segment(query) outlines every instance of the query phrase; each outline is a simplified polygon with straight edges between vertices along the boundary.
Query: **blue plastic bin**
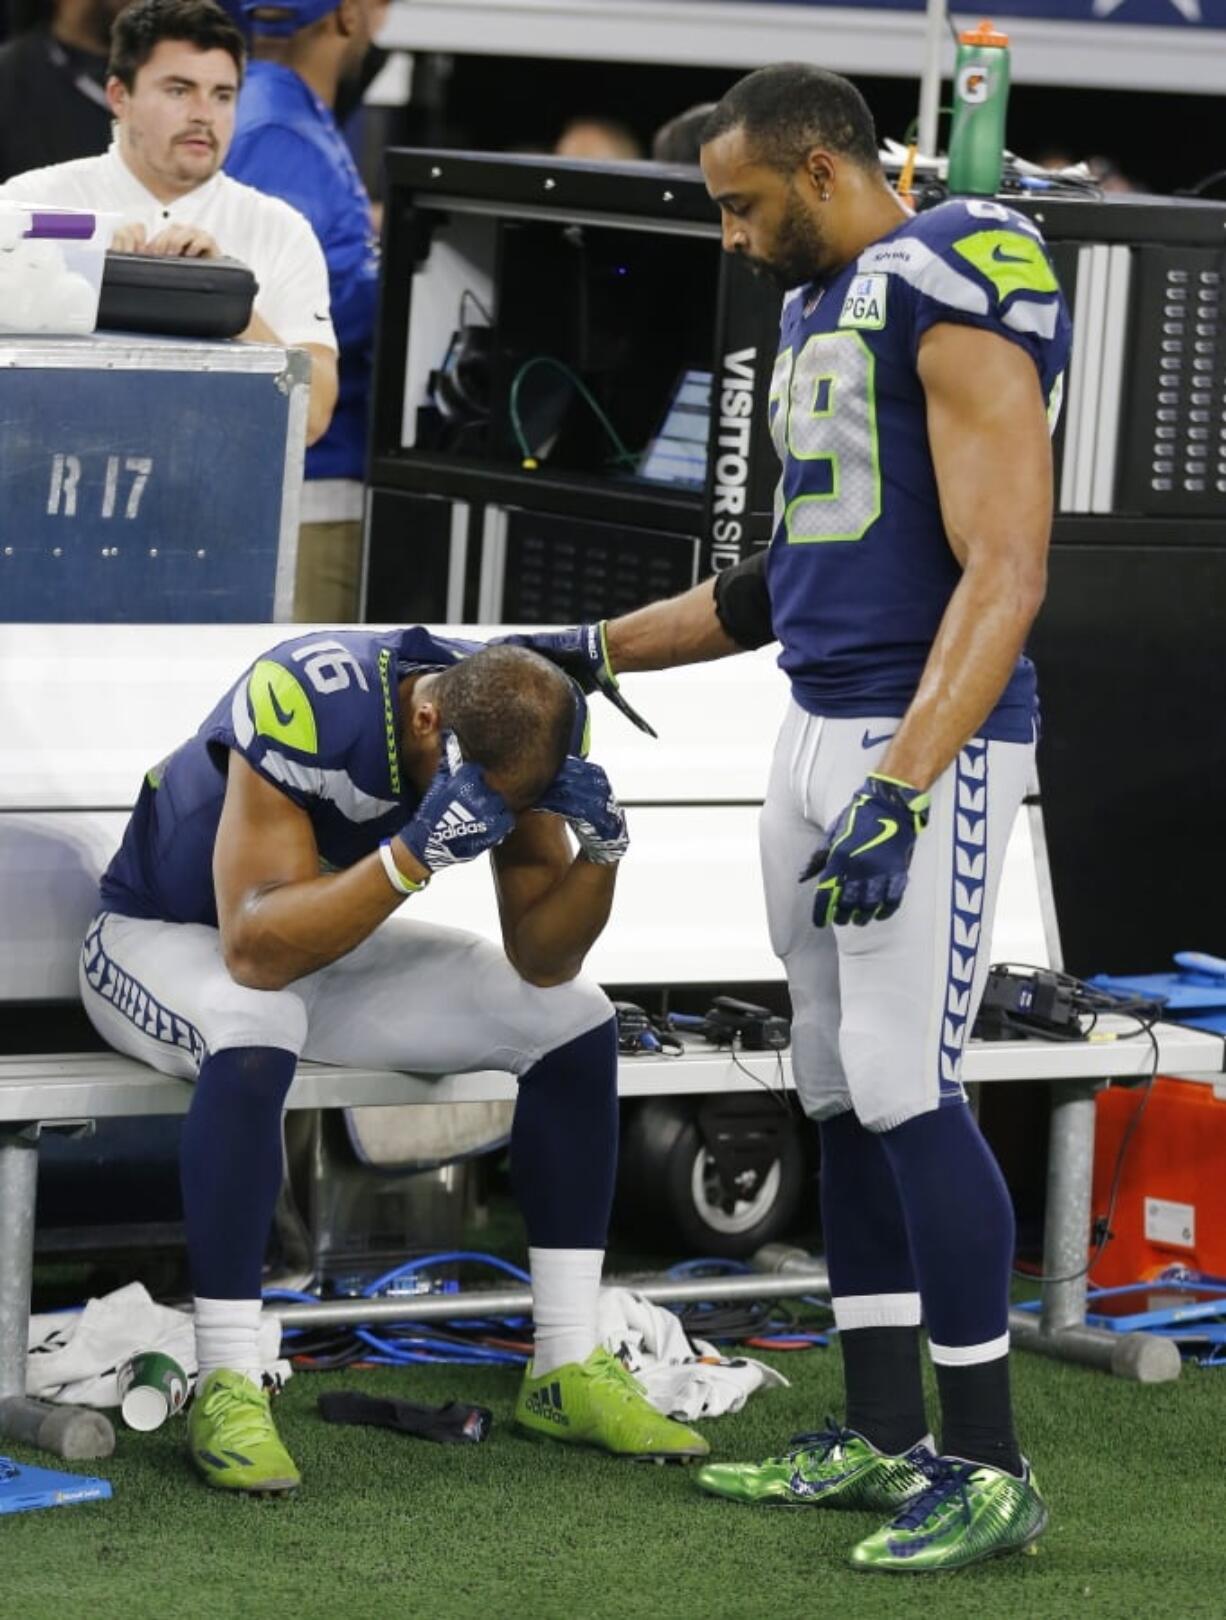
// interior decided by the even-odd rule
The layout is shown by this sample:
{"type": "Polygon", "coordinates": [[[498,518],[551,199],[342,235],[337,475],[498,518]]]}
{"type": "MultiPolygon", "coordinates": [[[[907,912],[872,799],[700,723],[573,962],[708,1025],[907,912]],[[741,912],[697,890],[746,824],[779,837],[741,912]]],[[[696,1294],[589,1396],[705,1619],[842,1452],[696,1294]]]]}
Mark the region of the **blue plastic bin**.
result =
{"type": "Polygon", "coordinates": [[[1098,975],[1089,980],[1092,984],[1114,992],[1135,994],[1165,1001],[1164,1016],[1173,1022],[1217,1033],[1226,1033],[1226,960],[1196,952],[1178,952],[1174,958],[1178,971],[1130,976],[1098,975]]]}

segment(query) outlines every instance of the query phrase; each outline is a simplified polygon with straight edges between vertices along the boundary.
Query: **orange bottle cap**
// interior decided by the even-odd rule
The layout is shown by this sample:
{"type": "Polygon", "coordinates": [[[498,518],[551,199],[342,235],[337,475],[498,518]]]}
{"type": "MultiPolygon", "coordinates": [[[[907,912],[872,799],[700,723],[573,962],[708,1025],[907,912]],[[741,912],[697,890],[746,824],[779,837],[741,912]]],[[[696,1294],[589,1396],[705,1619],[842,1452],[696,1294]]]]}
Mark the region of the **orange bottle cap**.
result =
{"type": "Polygon", "coordinates": [[[976,28],[961,32],[958,37],[961,44],[973,46],[984,46],[1007,47],[1009,43],[1008,36],[994,27],[991,21],[984,19],[976,28]]]}

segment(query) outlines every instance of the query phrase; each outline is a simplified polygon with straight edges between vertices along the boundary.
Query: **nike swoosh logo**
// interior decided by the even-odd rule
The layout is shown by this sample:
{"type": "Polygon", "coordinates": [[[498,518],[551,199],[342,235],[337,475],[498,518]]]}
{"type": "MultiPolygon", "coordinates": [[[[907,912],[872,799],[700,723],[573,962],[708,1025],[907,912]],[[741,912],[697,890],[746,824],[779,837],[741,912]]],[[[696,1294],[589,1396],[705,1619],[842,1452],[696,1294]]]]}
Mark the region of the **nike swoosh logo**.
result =
{"type": "Polygon", "coordinates": [[[879,817],[878,821],[882,831],[875,837],[849,853],[853,856],[859,856],[883,844],[893,837],[898,831],[899,824],[896,820],[886,817],[879,817]]]}
{"type": "Polygon", "coordinates": [[[1007,253],[998,243],[991,251],[991,257],[994,262],[1001,264],[1026,264],[1030,262],[1029,256],[1023,255],[1015,255],[1007,253]]]}
{"type": "Polygon", "coordinates": [[[326,314],[314,313],[314,319],[319,322],[327,322],[330,317],[326,314]]]}
{"type": "Polygon", "coordinates": [[[895,732],[872,735],[867,728],[862,736],[861,746],[865,749],[873,747],[892,739],[895,732]]]}
{"type": "Polygon", "coordinates": [[[290,726],[294,719],[296,712],[295,708],[287,711],[282,708],[273,687],[269,684],[267,691],[275,715],[280,725],[284,727],[290,726]]]}
{"type": "Polygon", "coordinates": [[[853,1468],[821,1481],[808,1481],[799,1470],[794,1472],[789,1483],[789,1488],[794,1494],[802,1496],[818,1496],[853,1477],[860,1470],[853,1468]]]}
{"type": "Polygon", "coordinates": [[[943,1529],[936,1532],[918,1537],[910,1541],[901,1541],[890,1539],[887,1543],[887,1549],[892,1556],[902,1558],[912,1557],[943,1538],[948,1532],[943,1529]]]}

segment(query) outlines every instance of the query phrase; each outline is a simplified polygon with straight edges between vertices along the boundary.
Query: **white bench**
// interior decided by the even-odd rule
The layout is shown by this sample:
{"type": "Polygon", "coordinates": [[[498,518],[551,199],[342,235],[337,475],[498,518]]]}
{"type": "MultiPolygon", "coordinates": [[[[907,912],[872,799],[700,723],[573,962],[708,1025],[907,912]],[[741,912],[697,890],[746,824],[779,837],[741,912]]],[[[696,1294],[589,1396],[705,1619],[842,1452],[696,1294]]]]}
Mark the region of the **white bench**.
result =
{"type": "MultiPolygon", "coordinates": [[[[281,634],[275,626],[40,626],[0,625],[0,1002],[75,1002],[78,945],[95,904],[97,877],[113,852],[144,772],[193,730],[229,683],[281,634]]],[[[644,738],[599,698],[593,700],[594,750],[630,810],[633,850],[621,874],[612,923],[589,957],[590,971],[606,985],[729,985],[782,978],[767,937],[756,851],[756,821],[786,687],[769,650],[720,663],[626,680],[627,693],[658,727],[660,742],[644,738]]],[[[41,1125],[116,1116],[185,1113],[191,1088],[115,1054],[0,1055],[0,1399],[21,1394],[32,1255],[37,1134],[41,1125]]],[[[1146,1073],[1151,1058],[1147,1042],[1111,1046],[971,1045],[964,1066],[968,1082],[1042,1078],[1079,1082],[1055,1112],[1046,1269],[1057,1276],[1077,1268],[1088,1228],[1094,1085],[1107,1077],[1146,1073]]],[[[515,1095],[509,1075],[476,1073],[439,1079],[303,1064],[288,1101],[295,1108],[505,1100],[515,1095]]],[[[1052,931],[1040,823],[1034,808],[1019,819],[1009,852],[992,950],[993,960],[1047,962],[1052,931]]],[[[739,1064],[713,1051],[666,1062],[642,1057],[624,1061],[618,1083],[625,1096],[746,1090],[777,1075],[774,1054],[739,1064]]],[[[497,936],[496,908],[485,862],[454,871],[413,901],[414,912],[497,936]]],[[[1162,1026],[1164,1068],[1221,1072],[1221,1038],[1162,1026]]],[[[1084,1318],[1084,1281],[1049,1290],[1045,1320],[1049,1328],[1076,1327],[1084,1318]]]]}

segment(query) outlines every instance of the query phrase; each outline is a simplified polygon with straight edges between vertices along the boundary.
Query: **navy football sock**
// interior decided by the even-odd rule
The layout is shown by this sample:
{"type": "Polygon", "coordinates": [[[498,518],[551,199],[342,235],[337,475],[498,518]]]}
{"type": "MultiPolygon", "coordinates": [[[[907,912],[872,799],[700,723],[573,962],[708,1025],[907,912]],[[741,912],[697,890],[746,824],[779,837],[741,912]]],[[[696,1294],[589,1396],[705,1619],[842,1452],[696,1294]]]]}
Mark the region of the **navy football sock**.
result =
{"type": "Polygon", "coordinates": [[[821,1206],[824,1244],[837,1317],[846,1391],[846,1423],[883,1451],[896,1454],[910,1447],[927,1432],[918,1331],[918,1302],[904,1219],[895,1179],[878,1135],[865,1129],[850,1111],[819,1124],[822,1151],[821,1206]]]}
{"type": "Polygon", "coordinates": [[[1009,1281],[1014,1242],[1013,1210],[1002,1174],[967,1105],[960,1103],[921,1115],[881,1135],[882,1144],[897,1179],[942,1399],[942,1451],[1018,1472],[1020,1462],[1013,1427],[1007,1368],[1009,1281]]]}
{"type": "Polygon", "coordinates": [[[521,1076],[511,1138],[511,1170],[514,1189],[527,1229],[529,1244],[536,1248],[604,1250],[615,1180],[618,1132],[616,1019],[611,1020],[547,1054],[521,1076]]]}
{"type": "Polygon", "coordinates": [[[1023,1467],[1012,1419],[1008,1354],[984,1362],[967,1365],[935,1365],[942,1412],[942,1453],[989,1465],[1020,1476],[1023,1467]]]}
{"type": "Polygon", "coordinates": [[[923,1386],[918,1326],[888,1326],[842,1330],[839,1335],[846,1393],[845,1425],[862,1435],[881,1451],[894,1456],[908,1450],[928,1433],[923,1386]]]}
{"type": "Polygon", "coordinates": [[[295,1054],[276,1048],[232,1048],[209,1056],[202,1066],[181,1139],[181,1180],[191,1280],[194,1295],[212,1300],[259,1298],[266,1245],[282,1177],[282,1113],[297,1061],[295,1054]]]}

